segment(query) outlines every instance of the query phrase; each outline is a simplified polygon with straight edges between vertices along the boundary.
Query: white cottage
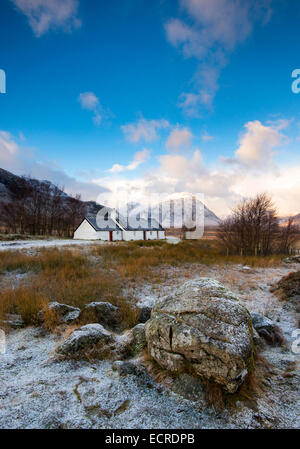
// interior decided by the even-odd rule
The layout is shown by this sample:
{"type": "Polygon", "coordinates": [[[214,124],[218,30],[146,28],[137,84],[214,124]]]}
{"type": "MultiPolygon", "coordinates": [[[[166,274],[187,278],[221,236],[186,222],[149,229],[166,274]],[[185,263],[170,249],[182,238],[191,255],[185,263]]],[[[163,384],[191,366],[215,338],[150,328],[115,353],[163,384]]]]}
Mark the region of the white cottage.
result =
{"type": "Polygon", "coordinates": [[[136,226],[132,227],[128,224],[128,220],[119,214],[116,218],[107,215],[101,218],[102,223],[101,228],[97,222],[96,217],[85,217],[84,219],[74,232],[74,239],[92,240],[115,241],[122,240],[126,241],[139,240],[150,240],[165,239],[165,231],[157,222],[152,220],[152,225],[149,227],[148,220],[140,218],[136,220],[136,226]]]}
{"type": "Polygon", "coordinates": [[[84,219],[74,232],[74,239],[93,240],[114,241],[123,240],[123,232],[119,225],[110,218],[104,219],[104,222],[108,221],[100,228],[97,224],[96,217],[85,217],[84,219]]]}

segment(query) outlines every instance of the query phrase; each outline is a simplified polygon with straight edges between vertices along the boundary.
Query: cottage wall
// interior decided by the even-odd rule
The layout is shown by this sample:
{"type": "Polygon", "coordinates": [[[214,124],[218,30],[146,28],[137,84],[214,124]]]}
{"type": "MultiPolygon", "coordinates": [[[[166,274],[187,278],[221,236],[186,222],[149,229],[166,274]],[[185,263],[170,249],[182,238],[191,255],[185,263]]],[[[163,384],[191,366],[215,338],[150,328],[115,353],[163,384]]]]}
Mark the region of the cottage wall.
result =
{"type": "Polygon", "coordinates": [[[127,241],[134,240],[142,240],[144,239],[144,235],[143,231],[137,230],[139,231],[129,231],[125,230],[127,231],[123,231],[123,240],[127,241]]]}
{"type": "Polygon", "coordinates": [[[74,239],[94,240],[100,239],[99,238],[97,234],[97,231],[89,224],[87,220],[84,220],[77,229],[74,233],[74,239]]]}
{"type": "Polygon", "coordinates": [[[110,239],[110,235],[109,231],[97,231],[98,240],[109,241],[110,239]]]}
{"type": "Polygon", "coordinates": [[[158,238],[157,231],[153,230],[149,231],[146,231],[146,240],[156,240],[158,238]]]}
{"type": "Polygon", "coordinates": [[[113,231],[113,241],[116,241],[123,240],[123,232],[120,230],[115,230],[117,231],[113,231]]]}

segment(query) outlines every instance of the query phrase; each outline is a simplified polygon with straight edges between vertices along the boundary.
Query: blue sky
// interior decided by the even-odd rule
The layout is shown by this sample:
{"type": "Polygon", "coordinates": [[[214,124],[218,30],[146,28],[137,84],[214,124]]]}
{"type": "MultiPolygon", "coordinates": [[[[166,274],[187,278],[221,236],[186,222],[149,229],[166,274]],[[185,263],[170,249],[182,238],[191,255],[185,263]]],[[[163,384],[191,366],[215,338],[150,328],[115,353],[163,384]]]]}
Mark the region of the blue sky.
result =
{"type": "Polygon", "coordinates": [[[109,2],[88,0],[2,0],[0,19],[0,68],[6,72],[7,94],[0,94],[0,166],[19,174],[30,174],[41,179],[46,178],[65,186],[67,192],[81,192],[85,199],[95,199],[102,190],[113,190],[120,185],[156,192],[203,192],[208,206],[221,215],[225,214],[236,201],[259,191],[267,191],[272,194],[282,214],[300,213],[300,159],[299,155],[300,119],[299,113],[300,97],[291,91],[291,71],[300,67],[299,48],[300,3],[296,0],[243,0],[113,0],[109,2]]]}

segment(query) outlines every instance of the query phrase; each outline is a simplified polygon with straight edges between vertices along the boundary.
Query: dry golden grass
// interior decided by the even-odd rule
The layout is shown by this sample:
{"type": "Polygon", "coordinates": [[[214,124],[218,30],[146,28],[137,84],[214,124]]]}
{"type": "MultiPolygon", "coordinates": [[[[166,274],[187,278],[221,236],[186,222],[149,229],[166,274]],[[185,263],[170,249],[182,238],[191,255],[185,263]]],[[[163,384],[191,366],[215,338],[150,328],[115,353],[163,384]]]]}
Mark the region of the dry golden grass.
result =
{"type": "Polygon", "coordinates": [[[26,272],[31,271],[35,272],[48,270],[51,271],[63,268],[68,268],[79,269],[87,263],[87,261],[85,257],[77,252],[68,250],[60,250],[55,248],[53,249],[43,249],[39,251],[34,255],[30,255],[19,251],[1,251],[0,256],[0,273],[7,271],[21,270],[26,272]]]}
{"type": "MultiPolygon", "coordinates": [[[[99,264],[92,263],[89,256],[82,254],[77,250],[66,250],[48,249],[31,256],[17,252],[6,252],[1,259],[1,268],[10,271],[20,269],[31,273],[30,278],[26,280],[17,288],[9,287],[0,291],[0,320],[5,319],[6,314],[14,313],[20,314],[26,324],[33,324],[37,322],[37,314],[49,301],[56,301],[81,308],[86,304],[93,301],[107,301],[119,307],[121,311],[121,318],[122,326],[126,328],[135,325],[137,321],[138,312],[124,297],[122,291],[124,286],[122,279],[116,270],[104,268],[99,264]]],[[[57,318],[48,310],[45,315],[47,328],[53,329],[57,323],[57,318]]]]}
{"type": "Polygon", "coordinates": [[[94,249],[94,253],[100,257],[105,267],[115,267],[124,279],[152,279],[155,272],[153,269],[164,266],[179,266],[185,264],[189,264],[198,263],[206,265],[215,265],[224,266],[227,264],[235,264],[248,265],[252,267],[269,267],[278,266],[282,260],[281,256],[258,257],[252,256],[247,257],[239,256],[225,256],[218,248],[216,242],[207,243],[206,241],[199,240],[197,241],[183,241],[176,245],[168,244],[164,241],[152,242],[134,242],[110,246],[99,246],[94,249]]]}
{"type": "Polygon", "coordinates": [[[6,318],[6,314],[20,314],[23,320],[26,325],[31,324],[35,324],[37,321],[37,315],[40,310],[44,307],[46,299],[37,291],[22,286],[16,289],[8,289],[0,293],[0,321],[6,318]]]}
{"type": "MultiPolygon", "coordinates": [[[[7,287],[0,290],[0,320],[4,318],[7,313],[19,313],[27,325],[36,322],[37,313],[48,301],[56,301],[81,308],[87,303],[94,301],[107,301],[121,308],[121,319],[124,328],[135,325],[138,320],[138,312],[132,304],[124,296],[124,288],[129,288],[143,282],[160,283],[165,275],[163,268],[184,266],[188,267],[195,263],[205,265],[246,264],[253,267],[272,266],[278,265],[281,260],[281,256],[263,257],[254,257],[228,256],[221,254],[215,242],[200,241],[183,241],[176,245],[169,244],[164,241],[145,241],[96,246],[90,250],[92,254],[75,249],[45,249],[38,251],[33,255],[27,254],[20,251],[5,251],[0,253],[0,274],[10,271],[20,270],[25,273],[30,273],[30,277],[25,278],[17,288],[7,287]]],[[[55,326],[56,318],[48,313],[47,321],[49,329],[55,326]]]]}

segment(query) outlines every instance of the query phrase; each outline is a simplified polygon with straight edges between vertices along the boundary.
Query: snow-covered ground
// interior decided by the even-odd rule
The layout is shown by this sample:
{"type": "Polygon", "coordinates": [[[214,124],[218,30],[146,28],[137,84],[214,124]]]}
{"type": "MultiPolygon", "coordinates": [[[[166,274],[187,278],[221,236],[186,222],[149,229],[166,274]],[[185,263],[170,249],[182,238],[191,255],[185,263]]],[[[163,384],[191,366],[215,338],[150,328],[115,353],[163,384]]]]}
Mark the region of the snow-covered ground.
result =
{"type": "Polygon", "coordinates": [[[98,241],[93,240],[91,241],[87,240],[57,239],[50,239],[48,240],[28,240],[6,241],[0,242],[0,250],[16,250],[34,248],[53,247],[57,247],[78,245],[80,246],[94,244],[102,244],[109,243],[104,241],[96,240],[98,241]]]}
{"type": "MultiPolygon", "coordinates": [[[[83,240],[61,239],[47,239],[43,240],[24,240],[4,241],[0,241],[0,250],[19,250],[32,248],[55,247],[72,246],[77,245],[81,246],[92,245],[111,244],[111,242],[104,241],[98,240],[83,240]]],[[[173,237],[167,237],[166,239],[168,243],[175,244],[179,243],[180,239],[173,237]]]]}
{"type": "Polygon", "coordinates": [[[287,347],[273,347],[266,345],[262,354],[271,364],[271,373],[264,383],[265,390],[257,398],[256,402],[238,402],[236,409],[226,409],[215,412],[204,400],[190,401],[154,381],[146,372],[121,376],[113,370],[111,361],[57,361],[54,355],[54,349],[63,340],[60,336],[47,334],[37,327],[11,331],[6,337],[6,352],[0,356],[0,428],[196,428],[300,428],[299,357],[291,351],[292,331],[298,327],[298,316],[289,302],[281,301],[269,291],[271,285],[289,272],[297,270],[298,266],[284,266],[246,271],[240,266],[234,265],[221,267],[196,265],[168,268],[168,278],[159,285],[145,285],[135,297],[144,305],[153,305],[159,296],[172,294],[184,280],[207,276],[222,282],[237,294],[250,311],[264,313],[277,322],[287,341],[287,347]]]}

